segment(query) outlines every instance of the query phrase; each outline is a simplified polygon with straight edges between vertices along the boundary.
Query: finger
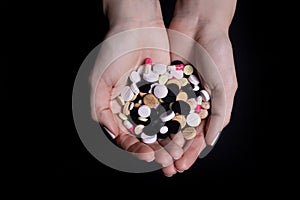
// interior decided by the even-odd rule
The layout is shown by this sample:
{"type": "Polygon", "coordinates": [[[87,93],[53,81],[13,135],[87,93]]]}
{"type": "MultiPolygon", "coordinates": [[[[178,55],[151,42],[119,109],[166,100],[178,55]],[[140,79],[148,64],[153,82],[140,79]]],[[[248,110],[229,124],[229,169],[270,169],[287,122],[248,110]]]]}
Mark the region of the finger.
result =
{"type": "Polygon", "coordinates": [[[166,151],[171,155],[174,160],[178,160],[183,154],[183,150],[182,147],[181,147],[172,140],[171,139],[167,137],[168,138],[163,139],[159,139],[158,141],[161,146],[163,146],[166,151]]]}
{"type": "Polygon", "coordinates": [[[197,134],[196,136],[189,147],[184,153],[182,157],[178,160],[175,161],[175,166],[177,170],[182,172],[189,169],[196,160],[202,150],[206,146],[203,134],[197,134]]]}
{"type": "Polygon", "coordinates": [[[166,167],[162,168],[162,170],[165,176],[170,177],[177,173],[177,171],[174,165],[172,164],[166,167]]]}
{"type": "Polygon", "coordinates": [[[181,147],[183,147],[185,143],[185,140],[181,131],[180,131],[176,134],[170,134],[170,137],[172,140],[173,141],[178,145],[181,147]]]}
{"type": "Polygon", "coordinates": [[[163,166],[161,167],[166,167],[172,165],[173,165],[173,160],[170,154],[156,141],[157,142],[155,142],[151,144],[148,145],[154,150],[155,156],[155,161],[160,164],[163,166]]]}
{"type": "Polygon", "coordinates": [[[139,141],[136,137],[129,134],[124,133],[120,133],[118,137],[116,137],[116,141],[119,146],[125,150],[126,150],[130,152],[139,159],[142,160],[149,162],[153,161],[155,159],[154,155],[154,151],[147,145],[139,141]]]}

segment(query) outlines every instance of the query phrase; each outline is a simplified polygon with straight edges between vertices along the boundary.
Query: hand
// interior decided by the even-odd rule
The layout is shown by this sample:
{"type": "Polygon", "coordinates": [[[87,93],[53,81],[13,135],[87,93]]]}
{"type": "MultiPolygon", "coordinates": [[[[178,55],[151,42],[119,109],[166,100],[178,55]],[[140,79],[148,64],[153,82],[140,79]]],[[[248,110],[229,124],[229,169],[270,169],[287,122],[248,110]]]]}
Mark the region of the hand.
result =
{"type": "Polygon", "coordinates": [[[118,145],[127,151],[131,152],[140,159],[150,162],[155,159],[158,163],[162,165],[164,174],[169,176],[177,172],[174,166],[173,159],[178,159],[182,156],[183,152],[182,148],[184,140],[182,134],[171,135],[170,138],[161,139],[154,143],[149,145],[140,142],[135,136],[131,135],[123,125],[121,120],[115,115],[120,111],[120,107],[114,99],[120,94],[125,85],[130,72],[143,63],[145,58],[150,57],[156,63],[170,63],[169,44],[167,33],[164,26],[158,1],[117,1],[111,0],[109,1],[104,1],[104,11],[109,18],[110,28],[105,40],[102,44],[94,69],[91,74],[90,81],[92,89],[91,96],[91,106],[93,118],[109,130],[113,134],[118,145]],[[113,56],[115,60],[111,63],[106,58],[113,56]],[[149,47],[157,47],[154,49],[149,49],[149,47]],[[159,50],[157,49],[167,49],[167,51],[159,50]]]}
{"type": "MultiPolygon", "coordinates": [[[[212,83],[211,92],[215,98],[212,101],[212,113],[208,120],[203,120],[198,130],[198,134],[193,141],[189,141],[184,148],[186,150],[182,157],[175,162],[176,169],[180,171],[185,171],[193,164],[201,152],[200,157],[203,157],[211,150],[217,139],[221,130],[229,123],[235,94],[237,89],[237,82],[234,64],[232,48],[228,34],[228,30],[235,10],[236,0],[221,1],[215,0],[192,0],[188,1],[178,0],[176,4],[174,15],[170,25],[169,40],[170,38],[170,51],[174,53],[174,48],[185,48],[185,52],[190,52],[189,56],[195,58],[194,52],[195,45],[186,43],[180,46],[181,42],[172,30],[177,31],[186,35],[200,44],[207,52],[215,64],[222,80],[223,84],[212,83]],[[224,114],[220,114],[223,108],[224,114]],[[220,98],[223,94],[224,99],[220,98]]],[[[171,60],[185,60],[179,55],[171,54],[171,60]]],[[[197,55],[199,60],[202,55],[197,55]]]]}

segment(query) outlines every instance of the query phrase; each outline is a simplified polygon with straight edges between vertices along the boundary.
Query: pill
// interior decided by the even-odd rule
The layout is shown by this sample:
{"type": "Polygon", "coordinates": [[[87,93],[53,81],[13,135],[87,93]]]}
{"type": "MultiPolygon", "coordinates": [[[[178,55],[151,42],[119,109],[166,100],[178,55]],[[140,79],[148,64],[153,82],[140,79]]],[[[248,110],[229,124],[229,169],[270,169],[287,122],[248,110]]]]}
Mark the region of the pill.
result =
{"type": "Polygon", "coordinates": [[[138,121],[139,120],[143,122],[147,122],[148,120],[148,118],[142,117],[140,117],[142,116],[138,117],[138,121]]]}
{"type": "Polygon", "coordinates": [[[209,101],[205,101],[203,102],[202,103],[202,108],[204,109],[208,109],[206,110],[210,109],[210,102],[209,101]]]}
{"type": "Polygon", "coordinates": [[[158,81],[159,75],[152,72],[148,73],[144,73],[143,75],[143,79],[148,82],[151,83],[158,81]]]}
{"type": "Polygon", "coordinates": [[[193,74],[193,67],[190,65],[185,65],[184,68],[184,73],[185,75],[189,75],[193,74]]]}
{"type": "Polygon", "coordinates": [[[146,135],[143,131],[141,134],[141,138],[144,143],[149,144],[154,143],[157,139],[157,135],[156,134],[154,135],[150,135],[152,136],[146,135]]]}
{"type": "Polygon", "coordinates": [[[189,140],[193,139],[196,135],[196,129],[192,127],[186,127],[186,128],[182,130],[183,137],[187,140],[189,140]]]}
{"type": "Polygon", "coordinates": [[[134,106],[136,108],[138,108],[142,105],[139,103],[135,103],[134,106]]]}
{"type": "Polygon", "coordinates": [[[178,100],[180,101],[176,101],[172,104],[171,109],[172,110],[176,113],[184,115],[188,115],[190,112],[190,108],[189,104],[184,101],[178,100]]]}
{"type": "Polygon", "coordinates": [[[197,85],[195,85],[193,89],[193,91],[199,91],[200,89],[201,88],[197,85]]]}
{"type": "Polygon", "coordinates": [[[168,131],[168,127],[166,126],[162,126],[160,129],[160,133],[162,134],[166,134],[168,131]]]}
{"type": "Polygon", "coordinates": [[[183,79],[179,79],[180,84],[181,86],[185,86],[189,83],[187,78],[181,78],[183,79]]]}
{"type": "Polygon", "coordinates": [[[171,72],[176,70],[176,65],[169,65],[168,67],[167,65],[167,69],[170,73],[171,72]]]}
{"type": "Polygon", "coordinates": [[[186,125],[186,119],[184,115],[176,115],[172,120],[178,121],[180,124],[181,129],[185,127],[186,125]]]}
{"type": "Polygon", "coordinates": [[[130,87],[130,88],[134,94],[139,94],[140,91],[138,87],[135,83],[132,83],[130,87]]]}
{"type": "Polygon", "coordinates": [[[140,124],[146,126],[144,127],[148,126],[151,122],[151,118],[147,118],[141,117],[140,116],[136,119],[138,120],[136,124],[140,124]]]}
{"type": "Polygon", "coordinates": [[[159,116],[162,121],[162,122],[166,122],[171,120],[171,119],[175,117],[175,115],[174,111],[170,110],[167,111],[163,113],[159,116]]]}
{"type": "Polygon", "coordinates": [[[176,79],[180,79],[184,77],[183,71],[182,70],[178,70],[176,71],[171,71],[170,74],[171,77],[176,79]]]}
{"type": "Polygon", "coordinates": [[[175,60],[171,62],[171,65],[175,65],[184,64],[182,61],[178,60],[175,60]]]}
{"type": "Polygon", "coordinates": [[[144,127],[143,132],[147,135],[153,135],[159,133],[160,129],[162,126],[162,124],[158,122],[151,122],[149,125],[144,127]]]}
{"type": "Polygon", "coordinates": [[[160,85],[157,83],[153,83],[152,85],[151,83],[150,91],[149,89],[148,93],[154,93],[152,92],[154,87],[157,85],[160,85]]]}
{"type": "Polygon", "coordinates": [[[129,86],[125,86],[122,92],[121,91],[121,96],[124,100],[125,101],[130,101],[134,96],[134,94],[129,86]]]}
{"type": "Polygon", "coordinates": [[[172,80],[168,80],[166,84],[168,88],[170,84],[171,85],[174,84],[177,85],[178,89],[181,89],[181,85],[180,81],[175,79],[170,79],[172,80]]]}
{"type": "Polygon", "coordinates": [[[128,103],[127,101],[123,107],[123,112],[122,110],[123,114],[128,115],[130,114],[129,108],[130,104],[129,100],[128,103]]]}
{"type": "Polygon", "coordinates": [[[173,84],[170,84],[166,85],[168,89],[168,96],[174,96],[172,95],[177,96],[178,92],[179,94],[180,88],[177,86],[179,85],[173,84]]]}
{"type": "Polygon", "coordinates": [[[151,112],[151,111],[150,107],[146,105],[143,105],[138,108],[138,112],[139,116],[146,118],[150,116],[151,112]]]}
{"type": "Polygon", "coordinates": [[[176,101],[182,100],[183,101],[187,101],[188,97],[187,93],[182,91],[181,92],[180,91],[176,97],[176,101]]]}
{"type": "Polygon", "coordinates": [[[202,100],[202,96],[198,96],[196,100],[197,100],[197,105],[195,109],[195,112],[199,113],[201,110],[202,100]]]}
{"type": "Polygon", "coordinates": [[[134,127],[132,123],[127,120],[126,119],[123,123],[124,125],[130,132],[131,133],[133,134],[134,132],[134,127]]]}
{"type": "Polygon", "coordinates": [[[148,94],[144,96],[143,99],[143,103],[151,108],[152,108],[156,107],[158,103],[158,99],[152,94],[148,94]]]}
{"type": "Polygon", "coordinates": [[[125,121],[126,120],[128,119],[127,116],[123,113],[119,113],[119,118],[125,121]]]}
{"type": "Polygon", "coordinates": [[[184,64],[178,64],[174,65],[176,66],[176,71],[183,71],[184,69],[184,64]]]}
{"type": "Polygon", "coordinates": [[[197,102],[195,98],[191,98],[187,100],[187,102],[189,105],[191,110],[195,110],[197,106],[197,102]]]}
{"type": "Polygon", "coordinates": [[[159,85],[161,84],[155,86],[153,91],[154,95],[158,98],[162,98],[166,97],[168,93],[168,88],[164,85],[159,85]]]}
{"type": "Polygon", "coordinates": [[[117,101],[120,105],[124,106],[125,104],[125,102],[123,98],[121,97],[123,96],[119,96],[117,97],[117,101]]]}
{"type": "Polygon", "coordinates": [[[172,120],[171,121],[167,121],[165,124],[165,126],[169,127],[168,128],[168,132],[174,134],[178,133],[178,132],[180,129],[180,123],[178,121],[172,120]]]}
{"type": "Polygon", "coordinates": [[[199,126],[199,125],[201,121],[201,119],[199,115],[195,113],[191,113],[187,115],[186,121],[188,125],[192,127],[196,127],[199,126]]]}
{"type": "Polygon", "coordinates": [[[164,64],[154,64],[153,67],[153,72],[158,74],[160,74],[158,75],[163,74],[167,72],[167,66],[164,64]]]}
{"type": "Polygon", "coordinates": [[[163,85],[167,84],[166,83],[169,79],[167,75],[165,74],[161,74],[163,75],[160,75],[158,80],[159,84],[163,85]]]}
{"type": "Polygon", "coordinates": [[[172,92],[169,90],[168,91],[168,95],[164,98],[162,99],[163,101],[166,105],[172,102],[176,101],[176,96],[173,94],[171,95],[172,92]]]}
{"type": "Polygon", "coordinates": [[[145,126],[140,124],[138,125],[134,128],[134,132],[136,135],[140,135],[142,133],[145,126]]]}
{"type": "Polygon", "coordinates": [[[199,115],[201,119],[205,119],[208,115],[208,110],[204,109],[201,109],[200,113],[199,114],[199,115]]]}
{"type": "Polygon", "coordinates": [[[200,95],[202,96],[204,102],[205,101],[209,101],[210,100],[210,96],[207,91],[203,89],[203,90],[200,91],[200,95]]]}
{"type": "Polygon", "coordinates": [[[188,79],[193,85],[198,85],[200,82],[198,78],[194,75],[190,75],[188,79]]]}
{"type": "Polygon", "coordinates": [[[129,106],[129,110],[131,111],[134,107],[134,103],[132,101],[129,106]]]}
{"type": "Polygon", "coordinates": [[[144,65],[140,65],[137,70],[138,74],[141,75],[144,73],[144,65]]]}
{"type": "Polygon", "coordinates": [[[152,64],[152,59],[150,58],[145,58],[145,62],[144,60],[145,64],[152,64]]]}
{"type": "Polygon", "coordinates": [[[148,93],[148,92],[151,88],[151,83],[139,82],[139,84],[137,84],[141,93],[148,93]]]}
{"type": "Polygon", "coordinates": [[[133,71],[132,73],[131,71],[130,77],[129,77],[132,82],[132,83],[136,83],[140,81],[141,81],[141,77],[139,73],[135,71],[133,71]]]}

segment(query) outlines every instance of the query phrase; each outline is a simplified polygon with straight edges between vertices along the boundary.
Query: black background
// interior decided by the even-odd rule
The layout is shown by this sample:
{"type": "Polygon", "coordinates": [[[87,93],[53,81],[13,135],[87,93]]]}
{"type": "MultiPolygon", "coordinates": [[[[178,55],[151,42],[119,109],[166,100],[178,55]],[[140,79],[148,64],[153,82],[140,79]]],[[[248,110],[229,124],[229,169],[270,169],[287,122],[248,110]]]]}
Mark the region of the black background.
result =
{"type": "MultiPolygon", "coordinates": [[[[59,144],[54,166],[49,170],[57,176],[66,178],[86,176],[98,178],[100,184],[112,179],[121,184],[126,184],[130,181],[136,183],[177,183],[188,184],[192,181],[207,184],[218,184],[223,185],[233,181],[241,187],[245,187],[253,181],[258,182],[258,171],[262,169],[258,162],[259,148],[258,138],[263,138],[264,131],[262,126],[264,113],[267,112],[266,107],[267,102],[264,98],[263,92],[268,86],[268,76],[264,76],[268,69],[267,61],[269,55],[265,48],[269,45],[266,40],[267,34],[264,30],[268,20],[263,14],[264,9],[258,6],[252,1],[238,1],[235,15],[230,30],[230,36],[233,47],[239,87],[236,95],[231,122],[224,130],[214,149],[206,158],[199,160],[187,171],[181,174],[177,174],[171,178],[167,178],[159,171],[142,174],[131,174],[117,171],[102,164],[93,157],[85,148],[78,137],[73,121],[71,104],[73,84],[79,67],[89,52],[101,42],[108,28],[106,20],[102,14],[101,1],[92,0],[88,1],[76,1],[62,4],[58,3],[53,6],[54,10],[50,12],[51,16],[45,22],[50,25],[44,29],[49,32],[46,39],[51,53],[46,57],[52,67],[48,72],[54,75],[51,92],[54,96],[50,97],[52,102],[56,107],[56,114],[55,122],[51,123],[53,131],[58,132],[57,140],[59,144]]],[[[162,1],[162,8],[167,26],[172,13],[172,1],[162,1]]]]}

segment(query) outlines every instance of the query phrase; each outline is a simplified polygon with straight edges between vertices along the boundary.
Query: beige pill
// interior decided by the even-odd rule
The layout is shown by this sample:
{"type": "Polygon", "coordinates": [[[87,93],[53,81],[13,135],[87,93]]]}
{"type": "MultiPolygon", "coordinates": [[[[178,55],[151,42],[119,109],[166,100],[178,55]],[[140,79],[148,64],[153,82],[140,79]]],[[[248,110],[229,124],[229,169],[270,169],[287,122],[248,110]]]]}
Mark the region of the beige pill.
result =
{"type": "Polygon", "coordinates": [[[178,121],[180,123],[181,129],[185,127],[186,125],[186,119],[184,115],[179,115],[175,116],[172,120],[178,121]]]}
{"type": "Polygon", "coordinates": [[[195,98],[190,98],[192,99],[188,99],[187,102],[190,106],[191,110],[195,110],[197,106],[197,102],[195,98]]]}
{"type": "Polygon", "coordinates": [[[140,107],[141,104],[137,103],[135,103],[134,106],[136,108],[140,107]]]}
{"type": "Polygon", "coordinates": [[[168,80],[168,76],[165,74],[164,74],[160,76],[158,82],[160,83],[158,84],[165,85],[168,80]]]}
{"type": "Polygon", "coordinates": [[[194,138],[196,135],[196,129],[192,127],[189,127],[185,128],[182,132],[183,135],[186,140],[190,140],[194,138]]]}
{"type": "Polygon", "coordinates": [[[145,93],[141,92],[138,94],[142,97],[146,95],[147,94],[149,93],[145,93]]]}
{"type": "Polygon", "coordinates": [[[155,108],[158,103],[158,99],[152,94],[148,94],[144,96],[143,99],[144,104],[150,107],[151,108],[155,108]]]}
{"type": "Polygon", "coordinates": [[[181,85],[181,86],[185,86],[189,83],[187,78],[181,78],[183,79],[179,79],[179,81],[181,85]]]}
{"type": "Polygon", "coordinates": [[[208,115],[208,110],[202,108],[199,114],[199,115],[201,119],[205,119],[208,115]]]}
{"type": "Polygon", "coordinates": [[[133,101],[137,98],[138,94],[136,94],[132,97],[131,101],[133,101]]]}
{"type": "Polygon", "coordinates": [[[205,101],[201,103],[203,104],[200,106],[204,109],[208,109],[206,110],[210,109],[210,102],[209,101],[205,101]]]}
{"type": "Polygon", "coordinates": [[[128,115],[130,114],[129,108],[130,104],[129,100],[128,102],[126,102],[123,108],[123,114],[128,115]]]}
{"type": "Polygon", "coordinates": [[[179,80],[175,79],[171,79],[165,84],[167,85],[172,84],[176,84],[179,88],[180,89],[181,88],[181,84],[179,80]]]}
{"type": "Polygon", "coordinates": [[[184,70],[184,74],[187,75],[191,75],[193,72],[193,67],[190,65],[185,65],[184,70]]]}
{"type": "Polygon", "coordinates": [[[138,117],[138,120],[145,122],[149,121],[148,120],[148,118],[140,117],[138,117]]]}
{"type": "Polygon", "coordinates": [[[125,121],[126,120],[128,119],[127,116],[123,113],[119,113],[119,118],[125,121]]]}
{"type": "Polygon", "coordinates": [[[176,97],[176,101],[182,100],[183,101],[187,101],[188,100],[188,96],[186,92],[181,91],[181,93],[180,91],[176,97]]]}
{"type": "Polygon", "coordinates": [[[140,135],[143,131],[144,127],[144,125],[140,125],[142,124],[138,125],[137,125],[134,130],[134,132],[136,135],[140,135]]]}
{"type": "Polygon", "coordinates": [[[121,97],[123,96],[119,96],[117,97],[117,101],[120,105],[124,106],[125,104],[125,102],[123,98],[121,97]]]}

